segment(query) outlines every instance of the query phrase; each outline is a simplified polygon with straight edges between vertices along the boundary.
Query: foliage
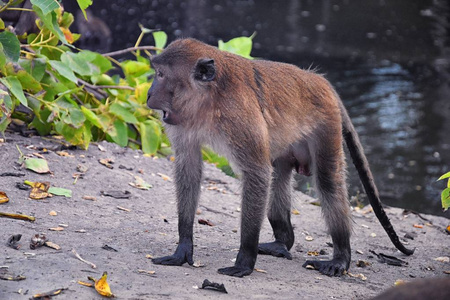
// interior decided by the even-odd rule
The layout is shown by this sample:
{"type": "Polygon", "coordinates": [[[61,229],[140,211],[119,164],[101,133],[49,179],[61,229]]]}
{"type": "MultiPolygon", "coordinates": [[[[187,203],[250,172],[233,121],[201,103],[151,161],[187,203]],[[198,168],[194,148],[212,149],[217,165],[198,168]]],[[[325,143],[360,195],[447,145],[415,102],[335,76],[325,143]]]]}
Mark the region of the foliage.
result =
{"type": "MultiPolygon", "coordinates": [[[[38,131],[40,135],[55,134],[61,135],[71,144],[87,148],[91,141],[106,139],[122,146],[141,148],[145,154],[170,153],[169,143],[163,132],[159,118],[146,105],[146,97],[154,71],[151,67],[149,58],[152,54],[148,50],[160,53],[167,43],[167,36],[164,32],[147,29],[141,26],[141,33],[133,50],[127,49],[121,53],[130,52],[134,53],[134,59],[119,61],[112,58],[113,53],[102,54],[75,48],[72,44],[79,39],[80,35],[69,31],[74,19],[73,15],[62,11],[58,0],[32,0],[32,10],[36,13],[39,32],[26,34],[20,37],[1,26],[3,22],[0,18],[0,66],[0,132],[4,132],[11,122],[19,120],[38,131]],[[144,34],[152,34],[155,41],[155,47],[147,46],[139,47],[144,34]]],[[[226,43],[219,41],[220,49],[231,51],[246,57],[250,57],[252,38],[240,37],[226,43]]],[[[227,162],[210,151],[205,149],[204,154],[206,159],[226,168],[227,162]]],[[[85,10],[92,4],[92,0],[76,0],[86,17],[85,10]]],[[[10,1],[0,6],[0,11],[7,10],[19,1],[10,1]]],[[[21,13],[33,13],[25,10],[21,13]]]]}
{"type": "Polygon", "coordinates": [[[442,207],[445,212],[450,206],[450,172],[447,172],[438,179],[439,180],[447,179],[447,188],[444,189],[441,194],[442,207]]]}

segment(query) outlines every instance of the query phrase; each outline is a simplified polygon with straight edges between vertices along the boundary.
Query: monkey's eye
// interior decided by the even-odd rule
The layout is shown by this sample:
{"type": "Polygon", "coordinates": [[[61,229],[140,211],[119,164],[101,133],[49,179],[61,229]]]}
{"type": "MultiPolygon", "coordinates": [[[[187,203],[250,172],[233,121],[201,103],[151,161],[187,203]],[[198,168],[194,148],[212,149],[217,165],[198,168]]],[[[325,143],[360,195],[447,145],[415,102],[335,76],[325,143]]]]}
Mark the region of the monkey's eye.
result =
{"type": "Polygon", "coordinates": [[[157,77],[162,78],[164,77],[164,74],[159,70],[157,70],[157,77]]]}

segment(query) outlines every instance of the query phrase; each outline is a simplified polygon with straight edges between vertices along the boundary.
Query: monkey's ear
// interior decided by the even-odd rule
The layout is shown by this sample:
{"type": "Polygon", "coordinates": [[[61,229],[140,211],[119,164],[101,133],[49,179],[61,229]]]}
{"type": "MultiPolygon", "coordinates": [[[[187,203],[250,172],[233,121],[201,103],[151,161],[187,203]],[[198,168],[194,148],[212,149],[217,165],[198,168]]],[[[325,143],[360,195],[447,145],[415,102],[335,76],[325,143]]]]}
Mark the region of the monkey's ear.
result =
{"type": "Polygon", "coordinates": [[[214,60],[209,58],[200,58],[197,62],[196,67],[195,65],[194,77],[196,80],[205,81],[211,81],[215,79],[216,69],[215,70],[214,60]]]}

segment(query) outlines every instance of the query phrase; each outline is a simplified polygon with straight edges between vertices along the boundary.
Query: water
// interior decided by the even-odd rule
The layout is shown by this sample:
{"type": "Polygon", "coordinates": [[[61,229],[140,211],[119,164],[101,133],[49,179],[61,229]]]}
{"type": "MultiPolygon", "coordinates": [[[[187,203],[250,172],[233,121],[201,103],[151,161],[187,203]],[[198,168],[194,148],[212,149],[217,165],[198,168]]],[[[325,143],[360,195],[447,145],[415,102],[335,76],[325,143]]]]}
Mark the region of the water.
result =
{"type": "MultiPolygon", "coordinates": [[[[445,182],[435,182],[439,176],[450,170],[450,99],[450,45],[449,37],[450,5],[444,0],[389,0],[369,0],[365,1],[349,0],[232,1],[180,0],[163,1],[153,0],[125,1],[95,0],[93,10],[95,15],[105,20],[112,32],[111,51],[133,46],[140,32],[138,23],[148,28],[159,28],[169,34],[169,41],[179,37],[195,37],[216,46],[218,38],[225,40],[242,35],[250,36],[255,31],[253,56],[292,63],[304,68],[315,67],[331,81],[341,96],[360,135],[373,171],[383,201],[390,205],[450,217],[449,212],[443,214],[440,207],[440,192],[445,186],[445,182]]],[[[349,167],[350,195],[355,195],[362,189],[353,167],[349,167]]],[[[74,10],[74,0],[64,4],[68,11],[74,10]]],[[[142,44],[153,44],[152,37],[147,35],[142,44]]]]}

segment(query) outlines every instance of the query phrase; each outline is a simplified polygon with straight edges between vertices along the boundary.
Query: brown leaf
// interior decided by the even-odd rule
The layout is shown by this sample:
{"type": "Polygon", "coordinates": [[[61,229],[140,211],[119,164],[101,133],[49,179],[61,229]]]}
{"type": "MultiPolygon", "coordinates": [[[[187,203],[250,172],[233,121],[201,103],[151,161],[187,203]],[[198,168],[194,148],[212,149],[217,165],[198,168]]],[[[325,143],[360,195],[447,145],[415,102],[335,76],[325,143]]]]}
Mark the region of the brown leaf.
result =
{"type": "Polygon", "coordinates": [[[423,228],[423,225],[418,224],[414,224],[413,227],[418,228],[423,228]]]}
{"type": "Polygon", "coordinates": [[[56,154],[60,156],[67,157],[74,157],[74,156],[65,151],[56,151],[56,154]]]}
{"type": "Polygon", "coordinates": [[[57,250],[61,250],[61,247],[58,245],[52,242],[48,241],[44,243],[44,245],[50,248],[57,250]]]}
{"type": "Polygon", "coordinates": [[[113,165],[114,161],[112,158],[102,158],[104,159],[99,159],[99,163],[105,166],[110,169],[113,169],[112,163],[113,165]]]}
{"type": "Polygon", "coordinates": [[[26,181],[24,182],[32,187],[32,188],[30,192],[29,197],[36,200],[44,199],[50,196],[49,192],[48,191],[50,187],[50,183],[48,182],[34,182],[26,181]]]}
{"type": "Polygon", "coordinates": [[[85,195],[87,196],[83,196],[82,199],[87,200],[96,201],[97,200],[96,197],[92,196],[85,195]]]}
{"type": "Polygon", "coordinates": [[[214,225],[210,220],[202,219],[198,219],[198,223],[203,225],[214,226],[214,225]]]}

